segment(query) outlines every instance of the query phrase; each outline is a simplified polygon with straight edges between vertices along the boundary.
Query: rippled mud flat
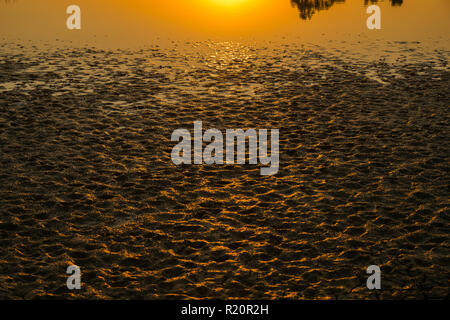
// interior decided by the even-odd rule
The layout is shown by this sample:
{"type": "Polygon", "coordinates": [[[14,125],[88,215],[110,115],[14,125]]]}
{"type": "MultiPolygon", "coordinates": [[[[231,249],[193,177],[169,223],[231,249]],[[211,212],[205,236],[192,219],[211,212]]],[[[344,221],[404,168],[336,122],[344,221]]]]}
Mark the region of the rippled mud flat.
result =
{"type": "Polygon", "coordinates": [[[449,258],[449,83],[448,52],[438,51],[422,55],[416,44],[394,43],[390,48],[399,54],[392,60],[348,59],[337,51],[293,44],[260,46],[210,42],[174,44],[172,48],[146,47],[140,50],[102,50],[94,48],[44,47],[6,43],[0,47],[0,298],[193,298],[382,299],[449,298],[449,258]],[[171,133],[177,128],[193,129],[194,120],[203,120],[203,128],[280,128],[280,171],[276,176],[260,177],[258,166],[174,165],[171,160],[171,133]],[[81,266],[83,290],[70,292],[66,287],[66,267],[73,264],[81,266]],[[382,267],[382,290],[368,291],[365,269],[372,264],[382,267]]]}

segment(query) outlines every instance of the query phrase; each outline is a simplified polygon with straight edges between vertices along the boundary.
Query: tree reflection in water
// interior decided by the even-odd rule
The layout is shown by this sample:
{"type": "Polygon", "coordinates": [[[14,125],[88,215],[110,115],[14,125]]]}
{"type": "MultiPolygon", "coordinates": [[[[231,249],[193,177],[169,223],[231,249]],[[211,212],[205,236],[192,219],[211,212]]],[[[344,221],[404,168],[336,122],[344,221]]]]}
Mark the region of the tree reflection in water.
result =
{"type": "MultiPolygon", "coordinates": [[[[322,10],[326,10],[333,6],[334,4],[339,3],[344,3],[346,0],[291,0],[291,4],[296,7],[297,7],[300,13],[300,17],[305,20],[310,19],[317,12],[322,10]]],[[[392,6],[400,6],[403,4],[403,0],[390,0],[392,6]]],[[[364,0],[365,5],[378,3],[378,0],[364,0]]]]}

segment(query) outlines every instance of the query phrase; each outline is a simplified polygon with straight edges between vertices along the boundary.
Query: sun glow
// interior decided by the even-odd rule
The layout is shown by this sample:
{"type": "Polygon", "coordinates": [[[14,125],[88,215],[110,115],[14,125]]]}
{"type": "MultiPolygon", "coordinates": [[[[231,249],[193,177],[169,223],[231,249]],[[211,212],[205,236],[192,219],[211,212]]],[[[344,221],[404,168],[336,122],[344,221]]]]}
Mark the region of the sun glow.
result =
{"type": "Polygon", "coordinates": [[[275,25],[281,25],[286,18],[286,13],[291,15],[295,18],[297,18],[295,11],[293,11],[289,1],[257,0],[177,0],[178,5],[176,10],[171,10],[172,19],[180,12],[182,17],[175,18],[177,22],[190,29],[196,29],[202,32],[212,33],[218,35],[223,35],[242,34],[246,32],[253,34],[260,32],[264,32],[275,25]]]}
{"type": "Polygon", "coordinates": [[[251,0],[210,0],[217,5],[224,6],[239,6],[244,4],[250,1],[251,0]]]}
{"type": "Polygon", "coordinates": [[[132,2],[127,1],[120,2],[124,10],[133,10],[138,14],[146,14],[167,23],[168,28],[176,28],[185,32],[195,32],[215,36],[228,36],[248,34],[254,35],[259,33],[263,34],[268,30],[272,30],[275,26],[279,26],[285,24],[289,17],[298,22],[298,14],[292,8],[289,0],[184,0],[162,1],[136,0],[132,2]]]}

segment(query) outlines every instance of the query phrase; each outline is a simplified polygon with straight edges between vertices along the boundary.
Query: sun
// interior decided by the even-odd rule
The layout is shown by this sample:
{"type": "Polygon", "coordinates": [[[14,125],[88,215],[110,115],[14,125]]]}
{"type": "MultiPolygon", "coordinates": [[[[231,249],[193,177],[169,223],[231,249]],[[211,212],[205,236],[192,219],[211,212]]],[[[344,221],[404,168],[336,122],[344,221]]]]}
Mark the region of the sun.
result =
{"type": "Polygon", "coordinates": [[[291,15],[296,23],[298,19],[297,13],[292,8],[288,0],[190,0],[164,1],[136,0],[127,2],[127,7],[133,2],[133,8],[138,12],[145,12],[161,21],[169,21],[167,30],[182,30],[188,34],[193,33],[207,34],[209,36],[240,36],[243,34],[255,35],[256,34],[266,34],[266,31],[273,30],[274,26],[284,25],[286,22],[286,16],[291,15]],[[140,7],[136,6],[136,3],[141,3],[140,7]]]}
{"type": "Polygon", "coordinates": [[[218,5],[225,6],[236,6],[244,4],[247,2],[249,2],[249,0],[210,0],[213,2],[218,5]]]}

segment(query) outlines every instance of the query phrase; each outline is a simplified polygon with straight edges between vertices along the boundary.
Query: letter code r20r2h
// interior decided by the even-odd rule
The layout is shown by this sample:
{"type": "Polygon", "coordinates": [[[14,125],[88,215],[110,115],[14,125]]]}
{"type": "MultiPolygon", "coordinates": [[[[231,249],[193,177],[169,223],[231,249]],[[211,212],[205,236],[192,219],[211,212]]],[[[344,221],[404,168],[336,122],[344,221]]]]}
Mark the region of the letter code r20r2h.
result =
{"type": "Polygon", "coordinates": [[[228,305],[227,303],[225,310],[225,314],[228,315],[268,315],[269,313],[269,306],[267,305],[243,305],[245,304],[239,305],[228,305]]]}

